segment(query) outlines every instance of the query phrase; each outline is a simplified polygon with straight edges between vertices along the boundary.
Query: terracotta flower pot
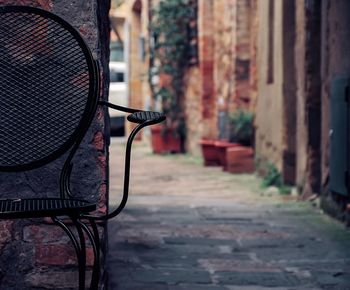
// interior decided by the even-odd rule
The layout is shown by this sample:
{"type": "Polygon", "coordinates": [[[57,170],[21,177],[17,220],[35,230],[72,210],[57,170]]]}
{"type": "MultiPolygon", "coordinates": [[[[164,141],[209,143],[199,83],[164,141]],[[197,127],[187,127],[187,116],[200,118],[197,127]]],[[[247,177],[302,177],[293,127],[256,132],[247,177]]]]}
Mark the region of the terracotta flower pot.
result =
{"type": "Polygon", "coordinates": [[[171,86],[172,76],[168,74],[164,73],[160,73],[162,74],[159,74],[159,86],[162,87],[169,87],[171,86]]]}
{"type": "Polygon", "coordinates": [[[229,148],[233,148],[239,146],[241,146],[237,143],[231,143],[227,141],[223,140],[218,140],[220,141],[215,141],[215,146],[217,147],[217,151],[219,162],[220,165],[223,166],[223,170],[227,171],[226,153],[227,149],[229,148]]]}
{"type": "Polygon", "coordinates": [[[254,166],[254,153],[252,147],[242,146],[240,145],[235,147],[227,148],[226,153],[226,157],[227,171],[231,173],[253,173],[255,169],[254,166]]]}
{"type": "Polygon", "coordinates": [[[161,125],[156,125],[151,127],[152,145],[153,153],[159,154],[172,153],[178,153],[182,152],[181,147],[181,142],[180,138],[177,138],[172,130],[161,125]]]}
{"type": "Polygon", "coordinates": [[[219,166],[220,164],[219,156],[218,151],[218,147],[215,146],[215,142],[218,140],[201,139],[200,142],[202,148],[202,152],[204,160],[204,165],[207,166],[219,166]]]}

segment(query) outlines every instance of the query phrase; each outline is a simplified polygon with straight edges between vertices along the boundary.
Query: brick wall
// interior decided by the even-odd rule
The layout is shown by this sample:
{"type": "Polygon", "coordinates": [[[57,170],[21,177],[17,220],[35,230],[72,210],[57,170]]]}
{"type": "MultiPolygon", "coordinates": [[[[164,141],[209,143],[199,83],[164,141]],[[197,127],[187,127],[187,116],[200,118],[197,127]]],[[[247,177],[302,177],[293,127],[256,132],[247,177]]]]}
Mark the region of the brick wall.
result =
{"type": "Polygon", "coordinates": [[[187,81],[186,88],[186,113],[188,117],[187,127],[188,131],[187,147],[190,153],[200,154],[199,138],[226,138],[229,132],[219,133],[219,116],[226,116],[238,107],[253,108],[257,94],[256,83],[257,78],[256,65],[251,70],[251,57],[253,56],[255,65],[256,46],[255,38],[251,36],[251,31],[257,35],[256,3],[252,0],[222,0],[218,1],[206,0],[198,0],[198,25],[199,59],[198,69],[191,68],[186,76],[187,81]],[[197,113],[201,109],[201,116],[197,113]]]}
{"type": "Polygon", "coordinates": [[[250,5],[250,49],[249,47],[250,53],[250,77],[249,81],[250,89],[250,110],[255,111],[258,94],[258,84],[257,61],[257,50],[258,28],[258,23],[259,23],[257,15],[258,11],[258,0],[251,0],[250,5]]]}
{"type": "Polygon", "coordinates": [[[235,35],[234,48],[235,52],[234,67],[235,84],[233,98],[233,105],[230,111],[238,107],[250,108],[251,103],[250,94],[250,71],[251,53],[250,48],[252,39],[250,37],[251,28],[252,6],[252,0],[241,0],[236,2],[235,25],[235,35]]]}
{"type": "Polygon", "coordinates": [[[252,1],[248,0],[232,1],[233,0],[215,1],[214,11],[215,17],[214,25],[215,29],[215,52],[214,63],[215,85],[215,92],[219,105],[219,110],[227,110],[230,112],[234,111],[237,107],[250,107],[251,95],[250,87],[251,73],[250,67],[251,57],[251,45],[255,38],[251,38],[251,33],[254,23],[252,20],[254,17],[254,12],[252,9],[252,1]]]}
{"type": "Polygon", "coordinates": [[[198,33],[199,55],[200,87],[201,99],[201,108],[203,127],[203,135],[207,138],[213,138],[217,136],[216,127],[216,100],[214,84],[214,56],[215,38],[214,40],[215,33],[213,24],[214,20],[214,1],[210,0],[203,0],[198,2],[198,33]]]}
{"type": "MultiPolygon", "coordinates": [[[[251,32],[257,35],[257,27],[256,0],[198,0],[198,51],[199,57],[198,64],[190,67],[185,76],[185,100],[184,105],[185,109],[187,132],[186,148],[188,152],[197,155],[201,153],[199,142],[200,138],[210,138],[215,139],[219,137],[218,122],[218,114],[223,111],[227,114],[238,107],[254,108],[257,92],[256,47],[256,37],[251,37],[251,32]],[[251,67],[251,55],[255,59],[251,67]]],[[[130,27],[130,38],[129,63],[130,71],[129,96],[132,104],[139,106],[147,105],[151,93],[147,82],[148,64],[148,55],[146,50],[146,62],[140,61],[138,51],[138,38],[141,34],[148,39],[147,20],[147,1],[133,0],[126,1],[129,7],[128,20],[130,27]],[[136,3],[142,9],[138,12],[133,9],[136,3]]],[[[153,0],[150,5],[156,6],[159,1],[153,0]]]]}
{"type": "MultiPolygon", "coordinates": [[[[65,233],[47,220],[39,219],[30,220],[10,221],[1,221],[0,226],[1,231],[0,238],[0,289],[77,289],[78,270],[74,250],[65,233]]],[[[86,1],[42,0],[0,0],[0,5],[6,4],[27,5],[38,7],[51,11],[65,19],[78,29],[92,50],[94,57],[98,59],[102,70],[101,74],[102,78],[101,98],[106,99],[108,91],[108,44],[109,34],[108,17],[109,1],[90,0],[86,1]]],[[[90,200],[99,200],[99,211],[106,212],[106,206],[108,183],[107,169],[108,159],[107,151],[108,143],[108,136],[105,132],[105,112],[100,108],[95,119],[75,158],[72,176],[72,189],[78,196],[84,196],[90,200]]],[[[64,160],[58,160],[43,168],[16,174],[4,174],[0,176],[1,187],[0,196],[16,196],[19,191],[22,197],[38,196],[58,196],[58,174],[64,160]]],[[[105,226],[101,225],[100,230],[104,246],[106,241],[105,232],[105,226]]],[[[92,264],[92,250],[88,249],[88,265],[92,264]]]]}

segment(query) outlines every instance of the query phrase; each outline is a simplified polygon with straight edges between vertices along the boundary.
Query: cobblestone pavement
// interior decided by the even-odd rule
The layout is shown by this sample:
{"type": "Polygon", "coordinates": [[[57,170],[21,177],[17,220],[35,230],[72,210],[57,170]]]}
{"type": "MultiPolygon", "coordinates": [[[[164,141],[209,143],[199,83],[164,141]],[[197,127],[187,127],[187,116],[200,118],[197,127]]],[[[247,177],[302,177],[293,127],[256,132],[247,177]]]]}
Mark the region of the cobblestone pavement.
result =
{"type": "MultiPolygon", "coordinates": [[[[216,290],[311,289],[350,289],[350,234],[342,225],[323,214],[309,203],[297,202],[277,195],[261,194],[258,181],[253,175],[233,175],[225,173],[217,168],[206,168],[201,165],[199,160],[189,157],[163,156],[153,156],[145,146],[136,145],[133,153],[131,195],[127,208],[118,218],[109,224],[109,256],[108,265],[111,290],[216,290]]],[[[120,192],[121,182],[122,146],[112,143],[111,154],[111,192],[120,192]]],[[[118,200],[118,194],[114,194],[112,201],[118,200]]]]}

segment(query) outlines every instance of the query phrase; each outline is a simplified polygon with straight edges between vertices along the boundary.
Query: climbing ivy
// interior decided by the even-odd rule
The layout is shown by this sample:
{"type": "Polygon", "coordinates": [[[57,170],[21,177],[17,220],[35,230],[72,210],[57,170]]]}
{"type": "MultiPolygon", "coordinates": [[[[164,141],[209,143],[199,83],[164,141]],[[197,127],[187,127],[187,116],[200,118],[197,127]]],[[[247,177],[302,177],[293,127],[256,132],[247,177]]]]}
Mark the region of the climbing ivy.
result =
{"type": "Polygon", "coordinates": [[[161,0],[157,6],[152,11],[152,15],[150,29],[153,41],[151,41],[151,57],[150,82],[151,88],[156,101],[161,101],[163,112],[167,115],[168,127],[174,128],[177,135],[181,138],[185,139],[185,122],[183,98],[184,96],[184,76],[186,69],[191,63],[191,38],[193,34],[192,27],[196,19],[195,7],[192,5],[190,0],[161,0]],[[171,81],[165,85],[158,85],[153,82],[155,76],[162,77],[167,76],[171,81]]]}

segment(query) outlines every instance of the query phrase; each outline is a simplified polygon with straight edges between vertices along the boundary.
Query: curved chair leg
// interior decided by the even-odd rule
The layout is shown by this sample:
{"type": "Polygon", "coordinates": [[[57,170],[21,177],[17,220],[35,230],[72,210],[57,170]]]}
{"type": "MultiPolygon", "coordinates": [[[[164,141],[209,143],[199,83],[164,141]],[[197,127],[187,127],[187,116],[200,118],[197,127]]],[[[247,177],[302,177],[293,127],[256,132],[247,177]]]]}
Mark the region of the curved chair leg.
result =
{"type": "Polygon", "coordinates": [[[85,238],[82,227],[80,221],[75,218],[71,218],[77,230],[80,242],[80,254],[78,258],[79,272],[79,286],[83,289],[85,289],[86,266],[86,247],[85,238]]]}
{"type": "MultiPolygon", "coordinates": [[[[85,262],[83,264],[83,260],[82,257],[83,255],[85,261],[85,244],[84,245],[84,249],[82,252],[82,245],[79,245],[79,243],[72,230],[61,220],[56,217],[51,217],[54,223],[61,227],[66,233],[72,242],[75,250],[78,261],[79,271],[79,290],[85,290],[85,262]],[[82,276],[81,274],[84,270],[84,274],[82,276]]],[[[82,234],[82,230],[77,228],[80,240],[83,235],[81,237],[80,231],[82,234]]],[[[85,243],[85,239],[84,242],[85,243]]]]}
{"type": "Polygon", "coordinates": [[[96,266],[94,263],[94,268],[93,277],[96,285],[98,285],[100,274],[100,248],[101,250],[100,243],[100,239],[98,229],[96,223],[93,219],[89,219],[89,221],[93,231],[93,235],[95,243],[96,249],[96,266]]]}
{"type": "Polygon", "coordinates": [[[78,220],[78,222],[87,235],[90,241],[93,248],[94,256],[94,262],[90,288],[92,290],[98,289],[99,278],[100,274],[100,244],[98,230],[96,224],[93,220],[89,220],[92,228],[92,232],[90,229],[87,225],[80,220],[78,220]]]}

